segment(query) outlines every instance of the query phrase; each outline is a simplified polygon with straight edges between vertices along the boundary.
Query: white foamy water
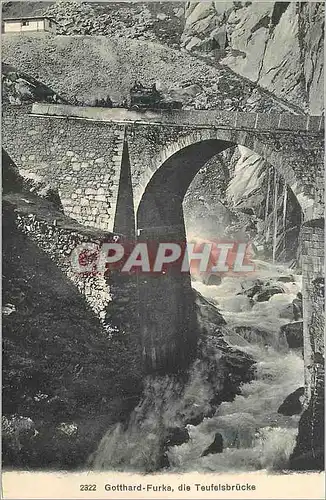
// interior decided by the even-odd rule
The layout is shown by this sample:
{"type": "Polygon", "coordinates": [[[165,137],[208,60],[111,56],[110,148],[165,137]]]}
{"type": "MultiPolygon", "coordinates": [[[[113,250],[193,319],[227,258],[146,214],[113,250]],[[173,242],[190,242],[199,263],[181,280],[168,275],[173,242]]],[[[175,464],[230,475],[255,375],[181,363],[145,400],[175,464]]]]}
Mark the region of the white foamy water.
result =
{"type": "Polygon", "coordinates": [[[292,318],[292,309],[291,304],[296,295],[302,288],[302,276],[293,274],[292,270],[283,265],[274,265],[260,261],[255,261],[256,271],[246,278],[240,278],[232,276],[225,277],[220,285],[216,286],[209,286],[205,285],[200,281],[193,282],[193,287],[216,305],[230,326],[250,326],[271,332],[278,333],[281,326],[290,322],[292,318]],[[250,300],[246,295],[237,295],[250,285],[257,277],[263,281],[270,281],[271,285],[277,284],[282,287],[285,292],[273,295],[269,301],[256,303],[252,308],[250,300]],[[293,281],[289,282],[277,282],[278,276],[293,276],[293,281]]]}
{"type": "Polygon", "coordinates": [[[201,471],[206,472],[232,472],[267,469],[279,470],[285,467],[294,445],[300,416],[289,417],[278,414],[277,410],[287,396],[303,384],[303,358],[288,348],[285,339],[280,336],[280,327],[293,319],[292,301],[301,288],[301,279],[284,266],[272,265],[262,262],[256,262],[259,271],[247,278],[225,277],[219,286],[207,286],[198,281],[193,283],[194,288],[217,305],[229,325],[223,328],[226,341],[237,349],[250,354],[255,361],[256,376],[253,381],[242,385],[240,394],[231,402],[223,402],[212,417],[206,418],[197,425],[188,425],[189,441],[179,446],[173,446],[167,449],[168,465],[161,462],[162,449],[166,428],[183,427],[184,420],[195,421],[197,416],[210,414],[212,397],[222,391],[225,374],[219,349],[214,350],[212,346],[210,362],[215,361],[216,379],[214,388],[208,381],[208,361],[196,360],[190,368],[189,378],[185,386],[173,376],[147,377],[142,401],[132,413],[127,427],[118,424],[108,429],[95,453],[90,458],[91,467],[99,470],[154,471],[163,466],[167,472],[201,471]],[[271,297],[268,301],[254,304],[244,295],[236,295],[258,278],[273,285],[280,284],[285,292],[271,297]],[[216,432],[223,436],[223,452],[202,457],[202,452],[213,442],[216,432]],[[277,281],[278,276],[293,276],[287,283],[277,281]],[[235,332],[234,327],[246,327],[242,330],[235,332]]]}
{"type": "MultiPolygon", "coordinates": [[[[272,296],[269,301],[256,304],[252,307],[248,298],[242,295],[235,295],[243,290],[241,285],[248,285],[245,280],[232,277],[224,278],[220,286],[207,286],[199,282],[194,282],[194,287],[217,305],[229,325],[238,326],[249,326],[267,333],[262,343],[237,342],[237,336],[230,336],[227,340],[239,349],[251,355],[256,360],[256,373],[255,380],[242,386],[240,395],[236,396],[233,402],[225,402],[221,404],[212,418],[207,418],[197,426],[188,426],[190,440],[182,445],[170,448],[168,454],[172,471],[219,471],[224,472],[269,469],[280,469],[286,466],[287,461],[294,447],[298,424],[299,416],[287,417],[277,413],[278,408],[287,396],[303,384],[303,358],[288,349],[284,340],[279,337],[280,326],[291,321],[290,314],[291,310],[288,306],[301,288],[301,276],[296,275],[293,282],[280,283],[286,292],[272,296]],[[213,442],[216,431],[223,436],[224,452],[201,457],[202,452],[213,442]]],[[[249,279],[258,278],[275,282],[278,276],[288,276],[294,274],[284,266],[258,263],[262,269],[249,279]]]]}

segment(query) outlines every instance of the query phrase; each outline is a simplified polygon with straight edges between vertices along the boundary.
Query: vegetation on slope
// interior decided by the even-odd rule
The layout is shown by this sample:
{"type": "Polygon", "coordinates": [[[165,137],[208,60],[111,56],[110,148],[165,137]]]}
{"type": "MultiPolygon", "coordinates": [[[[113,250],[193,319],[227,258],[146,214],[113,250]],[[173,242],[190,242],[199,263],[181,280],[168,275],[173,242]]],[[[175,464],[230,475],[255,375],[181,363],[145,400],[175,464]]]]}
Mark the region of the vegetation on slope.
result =
{"type": "MultiPolygon", "coordinates": [[[[15,223],[15,207],[9,201],[9,194],[5,194],[3,212],[3,427],[3,464],[25,467],[58,467],[62,469],[83,465],[109,424],[123,420],[134,406],[141,391],[141,380],[140,365],[134,338],[125,334],[109,339],[84,299],[69,280],[49,258],[27,237],[17,230],[15,223]]],[[[21,189],[15,182],[15,171],[4,176],[6,192],[21,189]]]]}

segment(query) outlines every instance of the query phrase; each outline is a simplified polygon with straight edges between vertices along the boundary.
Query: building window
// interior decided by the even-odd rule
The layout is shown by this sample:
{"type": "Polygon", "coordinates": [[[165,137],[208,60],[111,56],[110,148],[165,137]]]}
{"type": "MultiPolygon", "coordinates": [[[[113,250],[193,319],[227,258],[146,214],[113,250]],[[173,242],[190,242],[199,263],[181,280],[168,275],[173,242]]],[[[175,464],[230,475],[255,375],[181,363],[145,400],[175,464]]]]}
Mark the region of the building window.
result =
{"type": "Polygon", "coordinates": [[[52,27],[52,23],[53,22],[49,21],[49,27],[52,27]]]}
{"type": "Polygon", "coordinates": [[[29,21],[22,21],[21,25],[22,23],[22,26],[28,26],[29,25],[29,21]]]}

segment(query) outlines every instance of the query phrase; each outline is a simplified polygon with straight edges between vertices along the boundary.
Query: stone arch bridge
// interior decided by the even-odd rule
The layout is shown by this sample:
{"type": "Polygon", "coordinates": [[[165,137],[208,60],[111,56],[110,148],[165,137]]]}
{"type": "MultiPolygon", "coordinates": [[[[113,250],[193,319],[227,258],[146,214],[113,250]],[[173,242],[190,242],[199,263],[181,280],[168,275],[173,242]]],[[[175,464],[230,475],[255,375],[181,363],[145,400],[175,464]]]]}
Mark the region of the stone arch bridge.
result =
{"type": "MultiPolygon", "coordinates": [[[[213,156],[234,145],[243,145],[260,155],[277,169],[294,193],[302,209],[304,221],[301,233],[304,291],[304,343],[307,385],[308,389],[316,352],[323,353],[322,313],[315,299],[314,283],[323,276],[323,215],[324,211],[323,118],[316,116],[297,116],[286,114],[237,113],[212,111],[136,112],[123,109],[107,109],[40,104],[31,106],[5,106],[3,112],[3,147],[19,169],[22,176],[37,182],[50,184],[58,189],[65,213],[84,225],[120,233],[132,238],[139,234],[144,238],[185,238],[182,202],[186,190],[199,169],[213,156]]],[[[194,311],[191,296],[190,276],[186,275],[147,280],[140,284],[143,307],[141,313],[143,321],[142,343],[145,363],[150,371],[174,370],[186,364],[196,343],[194,311]]]]}

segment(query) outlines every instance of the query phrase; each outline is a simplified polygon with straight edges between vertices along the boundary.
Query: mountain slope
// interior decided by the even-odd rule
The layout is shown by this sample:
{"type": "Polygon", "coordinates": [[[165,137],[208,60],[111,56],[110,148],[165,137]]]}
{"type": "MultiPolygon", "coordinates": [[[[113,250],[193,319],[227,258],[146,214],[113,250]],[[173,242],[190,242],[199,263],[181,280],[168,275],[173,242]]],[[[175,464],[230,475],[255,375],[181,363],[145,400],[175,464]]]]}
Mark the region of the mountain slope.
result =
{"type": "Polygon", "coordinates": [[[112,39],[102,36],[54,36],[47,34],[3,35],[2,51],[3,61],[47,85],[66,100],[80,104],[92,102],[96,98],[104,98],[109,94],[113,101],[120,103],[129,97],[129,89],[137,79],[148,85],[156,82],[161,89],[167,93],[171,92],[185,104],[191,107],[233,110],[263,111],[283,111],[284,107],[273,97],[261,91],[254,85],[224,68],[214,68],[190,55],[152,42],[124,39],[112,39]]]}
{"type": "Polygon", "coordinates": [[[51,103],[68,103],[59,96],[51,89],[34,78],[22,72],[18,71],[13,67],[2,62],[2,102],[5,104],[10,104],[19,105],[28,102],[43,101],[51,103]]]}
{"type": "Polygon", "coordinates": [[[301,107],[312,114],[320,114],[323,108],[324,95],[323,84],[324,36],[324,2],[250,2],[187,2],[185,9],[185,26],[182,38],[182,45],[188,50],[198,53],[207,53],[236,72],[272,92],[277,96],[301,107]]]}
{"type": "MultiPolygon", "coordinates": [[[[3,188],[3,295],[3,379],[2,394],[3,432],[2,436],[3,452],[3,465],[26,468],[57,467],[64,469],[83,464],[109,424],[127,416],[137,399],[141,390],[141,372],[135,339],[121,335],[113,340],[108,337],[86,301],[73,284],[49,257],[26,235],[17,228],[17,218],[22,205],[27,198],[31,217],[44,211],[55,216],[64,217],[53,204],[32,196],[24,187],[24,183],[7,154],[2,156],[3,188]]],[[[67,224],[75,222],[66,218],[67,224]]]]}

